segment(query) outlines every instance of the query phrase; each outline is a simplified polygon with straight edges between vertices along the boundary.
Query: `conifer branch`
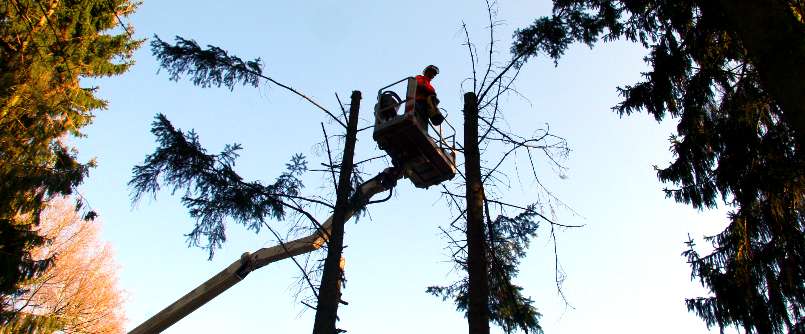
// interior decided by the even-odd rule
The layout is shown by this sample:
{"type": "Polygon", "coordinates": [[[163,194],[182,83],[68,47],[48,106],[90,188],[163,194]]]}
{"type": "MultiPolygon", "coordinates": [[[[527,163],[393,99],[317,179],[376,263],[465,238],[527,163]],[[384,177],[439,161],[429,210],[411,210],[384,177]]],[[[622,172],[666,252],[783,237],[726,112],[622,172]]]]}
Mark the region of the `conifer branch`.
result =
{"type": "Polygon", "coordinates": [[[686,243],[689,248],[683,253],[690,265],[691,273],[710,293],[705,297],[686,299],[687,309],[702,319],[708,327],[742,327],[745,332],[777,333],[802,331],[805,289],[802,275],[791,275],[805,267],[805,237],[803,199],[803,106],[802,81],[789,79],[802,77],[804,49],[793,49],[789,52],[767,52],[776,46],[788,50],[790,44],[802,45],[805,38],[802,28],[802,8],[789,1],[693,1],[682,4],[677,2],[647,1],[637,6],[626,1],[554,1],[553,13],[516,32],[511,54],[526,54],[523,63],[531,56],[544,52],[556,62],[572,42],[591,45],[599,39],[606,41],[623,40],[639,43],[650,51],[644,59],[650,67],[641,82],[617,89],[623,100],[611,109],[622,116],[644,111],[659,121],[669,117],[678,119],[676,133],[669,139],[675,160],[665,168],[656,168],[659,181],[675,184],[677,189],[663,189],[667,197],[699,209],[715,207],[719,198],[736,209],[729,214],[727,227],[716,236],[703,238],[713,246],[708,255],[701,256],[694,250],[692,237],[686,243]]]}
{"type": "Polygon", "coordinates": [[[223,86],[233,90],[235,85],[240,84],[258,87],[260,79],[264,79],[301,97],[324,112],[345,129],[347,125],[339,119],[328,110],[311,98],[297,90],[270,77],[263,74],[263,66],[260,58],[249,61],[244,61],[239,57],[230,55],[224,50],[216,46],[208,45],[207,49],[203,49],[194,41],[175,36],[176,46],[163,41],[156,34],[151,44],[152,52],[160,62],[160,67],[168,71],[171,80],[177,81],[185,74],[189,75],[192,83],[200,87],[223,86]]]}
{"type": "Polygon", "coordinates": [[[258,233],[267,216],[282,221],[286,214],[285,208],[289,205],[283,199],[301,200],[314,204],[322,205],[332,208],[331,204],[299,195],[303,185],[299,177],[307,170],[306,161],[302,155],[295,155],[286,166],[287,170],[280,175],[273,184],[265,185],[259,182],[245,182],[233,169],[240,148],[239,144],[227,145],[221,153],[216,155],[210,154],[202,147],[196,134],[192,130],[186,133],[174,128],[164,115],[158,114],[151,130],[159,144],[155,152],[147,156],[143,165],[133,167],[133,177],[128,183],[132,190],[132,198],[134,203],[146,194],[151,194],[155,196],[162,183],[170,186],[173,193],[182,189],[185,193],[181,200],[196,220],[195,227],[187,236],[189,245],[202,247],[208,250],[210,259],[226,239],[224,221],[228,217],[258,233]],[[202,246],[199,242],[201,238],[206,238],[207,244],[202,246]]]}

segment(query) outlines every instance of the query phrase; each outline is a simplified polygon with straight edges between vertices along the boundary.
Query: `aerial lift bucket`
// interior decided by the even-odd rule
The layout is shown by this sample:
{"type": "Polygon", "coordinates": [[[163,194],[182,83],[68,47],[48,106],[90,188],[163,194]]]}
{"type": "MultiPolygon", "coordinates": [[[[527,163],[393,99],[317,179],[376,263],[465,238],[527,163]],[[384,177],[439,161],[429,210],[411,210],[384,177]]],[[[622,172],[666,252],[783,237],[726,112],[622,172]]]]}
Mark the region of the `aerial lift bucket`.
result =
{"type": "Polygon", "coordinates": [[[375,123],[373,137],[380,149],[384,150],[391,158],[396,167],[402,168],[405,176],[418,188],[427,188],[453,178],[456,174],[455,155],[455,130],[447,120],[435,127],[431,125],[426,120],[423,125],[417,118],[415,112],[415,95],[417,84],[415,77],[408,77],[380,89],[377,96],[377,103],[375,107],[375,123]],[[397,93],[386,89],[404,82],[407,84],[405,94],[405,100],[401,99],[397,93]],[[453,132],[447,137],[443,132],[443,125],[447,126],[453,132]],[[435,131],[436,136],[430,136],[427,130],[428,126],[435,131]],[[399,113],[401,105],[404,111],[399,113]]]}

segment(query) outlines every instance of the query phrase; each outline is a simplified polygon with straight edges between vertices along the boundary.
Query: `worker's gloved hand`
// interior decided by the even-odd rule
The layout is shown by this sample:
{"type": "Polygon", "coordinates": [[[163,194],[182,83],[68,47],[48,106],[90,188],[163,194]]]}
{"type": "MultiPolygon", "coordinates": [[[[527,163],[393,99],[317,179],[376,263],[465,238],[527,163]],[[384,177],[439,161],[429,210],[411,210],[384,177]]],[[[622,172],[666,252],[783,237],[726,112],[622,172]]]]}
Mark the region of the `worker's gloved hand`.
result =
{"type": "Polygon", "coordinates": [[[430,119],[431,123],[437,126],[441,124],[444,120],[445,119],[443,115],[439,111],[435,111],[430,117],[430,119]]]}

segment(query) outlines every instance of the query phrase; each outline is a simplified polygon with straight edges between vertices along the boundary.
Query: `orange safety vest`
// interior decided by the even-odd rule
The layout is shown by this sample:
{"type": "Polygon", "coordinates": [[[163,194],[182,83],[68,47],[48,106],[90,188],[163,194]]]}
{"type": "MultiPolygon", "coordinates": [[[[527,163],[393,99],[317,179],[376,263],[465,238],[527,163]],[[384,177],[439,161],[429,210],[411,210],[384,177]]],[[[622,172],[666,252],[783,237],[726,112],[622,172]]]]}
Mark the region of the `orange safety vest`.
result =
{"type": "Polygon", "coordinates": [[[435,89],[431,84],[431,80],[427,77],[423,75],[417,75],[416,77],[417,83],[417,87],[415,95],[415,101],[426,101],[429,96],[436,95],[435,89]]]}

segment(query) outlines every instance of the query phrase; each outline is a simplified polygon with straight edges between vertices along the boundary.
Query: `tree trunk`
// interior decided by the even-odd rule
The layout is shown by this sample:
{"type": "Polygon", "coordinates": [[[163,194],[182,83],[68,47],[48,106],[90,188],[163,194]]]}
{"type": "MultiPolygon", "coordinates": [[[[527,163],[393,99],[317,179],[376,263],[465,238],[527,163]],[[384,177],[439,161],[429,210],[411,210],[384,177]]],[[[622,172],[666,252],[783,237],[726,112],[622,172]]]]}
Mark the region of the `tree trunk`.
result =
{"type": "Polygon", "coordinates": [[[734,32],[746,49],[751,62],[758,70],[763,88],[772,96],[782,109],[784,119],[794,132],[800,150],[805,149],[805,92],[802,81],[805,76],[805,26],[796,17],[786,1],[772,0],[720,0],[718,6],[706,6],[704,10],[710,9],[710,14],[724,13],[728,25],[727,30],[734,32]]]}
{"type": "Polygon", "coordinates": [[[467,221],[466,231],[467,237],[467,245],[468,296],[467,314],[470,334],[488,334],[490,330],[489,323],[489,311],[488,306],[489,294],[487,262],[485,248],[485,239],[483,209],[483,201],[484,191],[481,179],[480,164],[480,154],[478,144],[478,102],[475,93],[470,92],[464,95],[464,148],[466,181],[467,221]]]}
{"type": "Polygon", "coordinates": [[[343,274],[340,264],[343,247],[344,228],[349,208],[350,186],[350,179],[353,169],[353,160],[357,131],[357,126],[361,95],[360,91],[353,91],[351,97],[351,104],[346,133],[346,137],[336,194],[337,198],[333,216],[331,234],[328,243],[328,251],[324,266],[321,285],[319,290],[318,301],[313,331],[314,334],[335,334],[338,306],[341,300],[341,278],[343,274]]]}

